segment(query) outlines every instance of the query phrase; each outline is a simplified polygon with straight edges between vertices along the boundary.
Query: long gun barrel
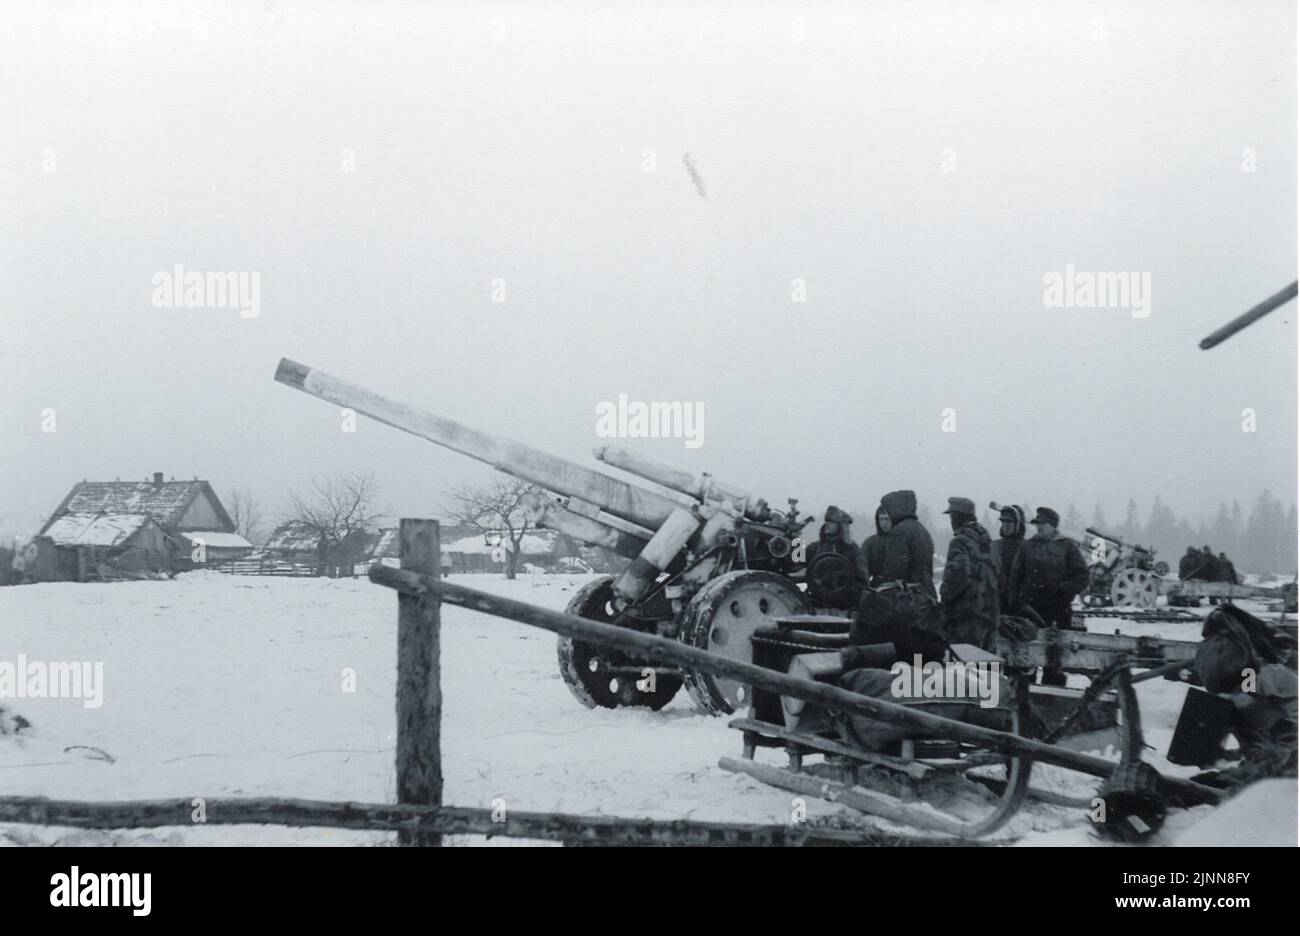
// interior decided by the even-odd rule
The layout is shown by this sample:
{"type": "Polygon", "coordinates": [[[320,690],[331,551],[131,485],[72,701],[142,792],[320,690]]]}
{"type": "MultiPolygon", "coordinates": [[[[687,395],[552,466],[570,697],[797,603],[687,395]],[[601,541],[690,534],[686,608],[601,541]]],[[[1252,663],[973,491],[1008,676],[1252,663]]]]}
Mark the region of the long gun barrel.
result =
{"type": "Polygon", "coordinates": [[[1297,296],[1300,283],[1294,282],[1235,318],[1203,339],[1199,344],[1200,348],[1206,350],[1214,347],[1297,296]]]}
{"type": "Polygon", "coordinates": [[[279,382],[488,464],[499,470],[553,492],[589,503],[614,516],[650,530],[656,530],[684,504],[666,496],[576,464],[515,441],[474,430],[452,420],[409,407],[330,374],[286,358],[281,360],[274,378],[279,382]]]}
{"type": "Polygon", "coordinates": [[[1127,545],[1123,539],[1117,535],[1104,531],[1097,527],[1090,526],[1086,528],[1085,532],[1091,535],[1120,546],[1127,545]]]}
{"type": "Polygon", "coordinates": [[[727,500],[751,519],[762,521],[767,518],[766,504],[753,498],[748,492],[716,480],[709,474],[698,475],[654,460],[619,447],[604,445],[593,449],[593,456],[598,460],[661,485],[700,502],[727,500]]]}

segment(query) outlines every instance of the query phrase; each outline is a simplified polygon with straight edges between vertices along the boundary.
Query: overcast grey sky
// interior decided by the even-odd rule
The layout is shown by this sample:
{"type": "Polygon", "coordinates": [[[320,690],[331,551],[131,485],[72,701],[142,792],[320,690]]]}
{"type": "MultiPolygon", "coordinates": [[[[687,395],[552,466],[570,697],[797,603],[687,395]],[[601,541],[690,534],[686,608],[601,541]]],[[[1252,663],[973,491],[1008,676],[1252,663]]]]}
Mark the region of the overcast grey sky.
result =
{"type": "Polygon", "coordinates": [[[679,439],[628,443],[658,459],[713,472],[780,503],[867,505],[888,489],[911,486],[937,512],[947,494],[1119,511],[1130,496],[1147,512],[1155,494],[1191,517],[1269,487],[1289,504],[1296,489],[1296,307],[1293,303],[1209,353],[1196,348],[1201,336],[1296,278],[1296,8],[1285,2],[782,4],[321,4],[7,3],[0,17],[0,532],[34,528],[77,480],[165,474],[252,489],[270,507],[312,476],[374,467],[395,515],[438,515],[438,492],[486,473],[464,459],[370,421],[345,435],[336,408],[272,382],[277,359],[286,355],[435,411],[588,463],[598,403],[619,397],[704,403],[705,444],[688,450],[679,439]],[[174,268],[259,272],[262,312],[155,308],[151,277],[174,268]],[[1149,272],[1152,310],[1045,308],[1043,277],[1070,264],[1078,270],[1149,272]],[[681,161],[692,153],[708,195],[702,199],[681,161]],[[1242,432],[1242,409],[1256,410],[1257,432],[1242,432]],[[57,432],[42,432],[43,410],[56,411],[57,432]],[[956,410],[956,432],[941,431],[944,409],[956,410]],[[505,280],[506,302],[492,302],[493,279],[505,280]],[[806,282],[806,303],[792,302],[793,280],[806,282]]]}

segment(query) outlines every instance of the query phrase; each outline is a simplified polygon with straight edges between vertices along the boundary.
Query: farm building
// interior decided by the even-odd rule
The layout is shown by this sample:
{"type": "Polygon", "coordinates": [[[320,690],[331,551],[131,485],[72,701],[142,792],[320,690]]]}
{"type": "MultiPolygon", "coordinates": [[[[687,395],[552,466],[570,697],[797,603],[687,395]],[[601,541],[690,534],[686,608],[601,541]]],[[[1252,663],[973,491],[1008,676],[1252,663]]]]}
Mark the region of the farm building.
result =
{"type": "Polygon", "coordinates": [[[264,555],[277,561],[316,566],[324,564],[319,534],[314,528],[296,521],[290,521],[280,525],[273,531],[260,551],[264,555]]]}
{"type": "MultiPolygon", "coordinates": [[[[378,562],[395,567],[399,562],[398,528],[390,527],[351,535],[345,542],[345,547],[329,559],[321,549],[319,532],[299,521],[289,521],[276,528],[262,549],[245,563],[249,570],[270,574],[331,575],[362,575],[370,563],[378,562]]],[[[501,573],[506,567],[502,544],[506,538],[504,532],[479,530],[474,527],[448,524],[441,527],[441,557],[444,574],[483,573],[501,573]]],[[[573,569],[585,571],[603,567],[603,559],[594,551],[550,530],[538,529],[527,533],[521,542],[520,570],[529,565],[552,569],[573,569]]]]}
{"type": "MultiPolygon", "coordinates": [[[[445,568],[451,573],[496,572],[505,571],[504,544],[509,542],[505,532],[488,531],[476,533],[452,539],[444,537],[442,544],[443,562],[445,568]]],[[[553,531],[540,529],[525,534],[520,543],[520,570],[527,564],[546,566],[552,563],[555,557],[553,553],[556,535],[553,531]]]]}
{"type": "Polygon", "coordinates": [[[151,482],[80,482],[61,502],[34,539],[25,570],[33,580],[87,580],[141,576],[151,573],[179,571],[248,554],[253,546],[235,532],[235,525],[208,481],[164,481],[162,473],[155,473],[151,482]]]}
{"type": "Polygon", "coordinates": [[[263,567],[286,570],[292,570],[295,574],[348,575],[356,574],[382,555],[397,557],[396,529],[375,531],[355,530],[346,535],[342,542],[330,549],[319,530],[307,523],[291,519],[277,527],[257,555],[263,567]]]}

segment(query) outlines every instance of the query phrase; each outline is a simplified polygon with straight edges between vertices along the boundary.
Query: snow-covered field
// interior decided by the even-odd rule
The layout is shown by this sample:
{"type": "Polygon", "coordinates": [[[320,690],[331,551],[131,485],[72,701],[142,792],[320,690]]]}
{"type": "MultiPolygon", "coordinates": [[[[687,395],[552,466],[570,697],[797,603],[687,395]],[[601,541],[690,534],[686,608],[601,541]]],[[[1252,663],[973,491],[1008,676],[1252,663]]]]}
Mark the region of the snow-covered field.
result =
{"type": "MultiPolygon", "coordinates": [[[[0,788],[6,794],[101,800],[179,797],[279,796],[375,802],[393,801],[396,594],[366,581],[226,576],[202,571],[168,581],[107,584],[44,584],[0,589],[0,661],[103,661],[103,706],[94,709],[71,699],[0,699],[0,705],[32,723],[21,735],[0,735],[0,788]]],[[[488,807],[501,798],[508,809],[757,822],[789,822],[792,795],[718,769],[718,757],[739,754],[740,737],[720,719],[695,714],[685,691],[660,713],[583,709],[558,677],[553,634],[447,606],[443,613],[443,766],[447,804],[488,807]]],[[[317,829],[216,825],[136,832],[95,832],[0,824],[0,844],[385,844],[391,835],[317,829]]],[[[1173,814],[1159,841],[1175,845],[1182,837],[1295,845],[1295,783],[1258,784],[1249,800],[1173,814]]],[[[1032,845],[1097,844],[1081,812],[1032,802],[998,836],[1032,845]]],[[[464,584],[559,609],[588,578],[584,576],[544,576],[513,581],[481,575],[452,577],[464,584]]],[[[1148,744],[1166,750],[1186,689],[1180,684],[1154,679],[1139,686],[1148,744]]],[[[1034,786],[1078,796],[1091,795],[1092,780],[1041,764],[1034,768],[1034,786]]],[[[1197,639],[1198,624],[1134,625],[1094,618],[1095,628],[1197,639]]],[[[846,825],[866,821],[834,805],[810,800],[809,818],[834,816],[846,825]]],[[[1151,753],[1156,768],[1180,775],[1193,773],[1151,753]]],[[[758,756],[780,764],[783,754],[770,750],[758,756]]]]}

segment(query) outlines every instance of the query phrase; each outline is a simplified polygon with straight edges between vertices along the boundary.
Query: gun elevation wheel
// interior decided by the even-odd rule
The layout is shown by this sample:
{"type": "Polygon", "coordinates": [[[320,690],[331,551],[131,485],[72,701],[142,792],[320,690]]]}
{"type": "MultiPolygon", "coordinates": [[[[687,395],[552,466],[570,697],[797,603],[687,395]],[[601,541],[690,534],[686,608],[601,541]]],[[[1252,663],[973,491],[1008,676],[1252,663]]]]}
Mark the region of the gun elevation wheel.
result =
{"type": "MultiPolygon", "coordinates": [[[[588,708],[604,707],[641,706],[656,710],[663,708],[676,695],[682,684],[681,676],[645,661],[562,636],[558,641],[557,652],[562,678],[576,697],[588,708]]],[[[567,613],[604,623],[612,623],[618,616],[613,603],[613,577],[606,576],[589,582],[571,600],[566,608],[567,613]]]]}
{"type": "Polygon", "coordinates": [[[857,607],[862,589],[853,564],[848,557],[832,552],[823,552],[817,554],[807,565],[806,579],[808,584],[808,594],[817,601],[830,607],[845,610],[851,610],[857,607]]]}
{"type": "MultiPolygon", "coordinates": [[[[803,593],[789,579],[771,572],[742,570],[727,573],[709,582],[696,593],[687,607],[681,632],[684,641],[697,647],[742,662],[752,662],[750,638],[758,627],[774,622],[777,618],[806,612],[809,608],[803,593]]],[[[740,682],[695,671],[686,671],[684,680],[691,697],[702,711],[711,714],[730,714],[750,701],[749,687],[740,682]]]]}

